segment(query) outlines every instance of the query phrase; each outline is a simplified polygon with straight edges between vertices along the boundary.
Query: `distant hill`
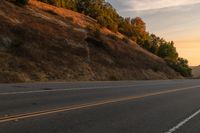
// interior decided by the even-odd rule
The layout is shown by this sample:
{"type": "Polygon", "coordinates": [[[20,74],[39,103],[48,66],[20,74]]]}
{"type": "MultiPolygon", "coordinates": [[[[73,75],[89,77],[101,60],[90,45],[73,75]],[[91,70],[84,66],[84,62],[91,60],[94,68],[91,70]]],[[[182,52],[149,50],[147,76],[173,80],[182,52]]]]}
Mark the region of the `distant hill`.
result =
{"type": "Polygon", "coordinates": [[[18,6],[6,1],[2,0],[0,2],[0,82],[19,82],[42,81],[69,81],[92,80],[121,80],[144,79],[165,79],[182,78],[179,74],[169,67],[164,60],[138,46],[135,42],[126,38],[121,34],[112,32],[105,28],[100,28],[96,26],[96,21],[89,17],[67,9],[59,8],[33,0],[30,0],[29,5],[24,7],[18,6]]]}
{"type": "Polygon", "coordinates": [[[198,78],[200,78],[200,66],[194,66],[196,67],[192,67],[191,66],[192,70],[193,77],[198,78]]]}

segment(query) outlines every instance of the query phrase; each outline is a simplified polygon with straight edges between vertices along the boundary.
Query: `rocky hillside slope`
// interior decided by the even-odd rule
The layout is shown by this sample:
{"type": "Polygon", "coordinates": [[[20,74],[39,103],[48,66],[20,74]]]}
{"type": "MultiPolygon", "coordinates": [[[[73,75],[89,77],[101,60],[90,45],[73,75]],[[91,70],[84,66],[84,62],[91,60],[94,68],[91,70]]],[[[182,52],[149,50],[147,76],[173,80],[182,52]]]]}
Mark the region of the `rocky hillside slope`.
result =
{"type": "Polygon", "coordinates": [[[30,0],[29,4],[24,7],[17,6],[7,1],[1,0],[0,3],[0,82],[20,82],[43,81],[64,81],[97,80],[121,80],[144,79],[163,79],[180,78],[182,77],[169,67],[166,64],[162,59],[148,52],[141,48],[135,43],[129,40],[125,40],[121,34],[112,32],[104,28],[99,31],[95,29],[96,21],[88,17],[78,13],[68,10],[51,6],[34,0],[30,0]]]}

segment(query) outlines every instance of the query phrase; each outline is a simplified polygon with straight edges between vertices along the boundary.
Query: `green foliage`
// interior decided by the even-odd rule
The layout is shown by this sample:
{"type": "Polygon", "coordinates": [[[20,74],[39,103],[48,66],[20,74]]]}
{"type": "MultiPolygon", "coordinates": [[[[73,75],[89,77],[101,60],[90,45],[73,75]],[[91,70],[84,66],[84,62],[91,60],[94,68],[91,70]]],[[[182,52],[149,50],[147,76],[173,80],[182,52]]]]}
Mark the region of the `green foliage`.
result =
{"type": "Polygon", "coordinates": [[[162,43],[158,49],[158,54],[157,52],[158,56],[159,56],[165,59],[168,58],[166,59],[176,60],[178,58],[178,54],[175,47],[174,48],[174,43],[172,42],[164,42],[163,45],[162,43]]]}
{"type": "Polygon", "coordinates": [[[187,77],[191,77],[192,76],[191,72],[192,74],[192,69],[189,67],[188,62],[188,61],[182,58],[178,58],[178,59],[174,61],[175,60],[166,59],[166,61],[170,67],[171,67],[177,72],[179,72],[182,76],[187,77]]]}
{"type": "Polygon", "coordinates": [[[118,30],[118,22],[119,16],[115,9],[109,3],[104,0],[39,0],[46,3],[48,3],[55,6],[67,8],[72,10],[77,11],[84,14],[89,16],[97,20],[99,24],[100,24],[105,27],[106,27],[111,30],[115,32],[119,31],[118,30]]]}
{"type": "Polygon", "coordinates": [[[150,39],[150,42],[151,46],[149,50],[151,53],[152,51],[152,53],[157,55],[158,51],[158,49],[161,43],[160,42],[161,39],[155,35],[154,34],[150,34],[152,35],[149,35],[150,39]]]}
{"type": "Polygon", "coordinates": [[[39,0],[41,1],[55,6],[62,7],[76,11],[76,1],[78,0],[39,0]]]}
{"type": "Polygon", "coordinates": [[[135,41],[141,42],[147,38],[147,34],[145,30],[146,30],[146,26],[142,19],[138,17],[137,17],[133,19],[129,18],[122,18],[120,19],[118,28],[119,32],[120,32],[130,38],[134,40],[135,41]]]}
{"type": "MultiPolygon", "coordinates": [[[[164,59],[168,62],[169,66],[184,76],[188,76],[191,75],[191,71],[186,60],[179,57],[173,42],[169,42],[161,38],[160,38],[153,34],[149,34],[146,30],[146,25],[144,21],[139,17],[133,18],[124,18],[120,16],[112,6],[112,5],[107,2],[104,0],[39,0],[59,7],[69,8],[67,9],[69,9],[80,12],[93,18],[97,20],[97,21],[101,26],[106,27],[112,31],[115,32],[119,32],[126,36],[123,40],[123,41],[128,43],[130,38],[131,39],[139,44],[140,46],[154,54],[164,59]]],[[[88,29],[92,30],[93,35],[96,39],[100,37],[100,26],[98,25],[93,26],[95,27],[91,27],[88,29]]],[[[109,37],[115,40],[116,38],[117,37],[111,36],[109,34],[109,37]]],[[[20,1],[25,1],[23,0],[17,0],[20,1]]]]}
{"type": "Polygon", "coordinates": [[[99,24],[103,25],[102,26],[106,27],[112,31],[117,32],[118,31],[117,27],[118,28],[117,24],[109,17],[107,16],[100,16],[96,18],[99,24]]]}
{"type": "Polygon", "coordinates": [[[170,67],[174,69],[175,71],[179,73],[183,76],[186,77],[190,77],[192,76],[190,66],[189,68],[188,62],[187,60],[179,57],[175,47],[174,48],[174,43],[173,41],[169,42],[152,34],[151,37],[150,42],[151,46],[152,47],[148,50],[155,54],[164,59],[170,67]]]}

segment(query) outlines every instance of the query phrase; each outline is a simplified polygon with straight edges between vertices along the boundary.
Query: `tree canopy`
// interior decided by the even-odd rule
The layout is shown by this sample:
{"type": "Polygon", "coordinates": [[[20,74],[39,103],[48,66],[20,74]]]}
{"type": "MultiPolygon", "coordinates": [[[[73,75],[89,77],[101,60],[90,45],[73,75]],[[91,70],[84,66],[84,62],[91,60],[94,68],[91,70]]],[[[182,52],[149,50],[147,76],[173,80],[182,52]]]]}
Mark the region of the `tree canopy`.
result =
{"type": "Polygon", "coordinates": [[[179,57],[175,47],[173,41],[169,42],[162,38],[158,37],[157,36],[153,34],[149,34],[146,30],[146,25],[144,21],[139,17],[133,18],[125,18],[119,15],[116,10],[112,7],[113,6],[104,0],[39,0],[56,6],[61,7],[67,8],[84,14],[89,16],[97,20],[97,21],[100,25],[108,28],[109,29],[114,32],[119,32],[126,36],[127,38],[131,39],[139,44],[140,46],[154,54],[166,60],[166,61],[171,67],[182,75],[185,76],[191,76],[191,70],[188,65],[188,61],[184,59],[179,57]]]}

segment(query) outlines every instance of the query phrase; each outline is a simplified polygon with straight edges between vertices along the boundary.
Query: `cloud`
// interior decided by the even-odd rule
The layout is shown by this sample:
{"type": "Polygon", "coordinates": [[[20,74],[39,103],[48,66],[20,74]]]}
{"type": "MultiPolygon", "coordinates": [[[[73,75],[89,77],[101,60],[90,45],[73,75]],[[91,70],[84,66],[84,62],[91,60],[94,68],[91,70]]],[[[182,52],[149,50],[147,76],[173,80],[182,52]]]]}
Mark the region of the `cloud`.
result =
{"type": "Polygon", "coordinates": [[[130,11],[140,11],[149,10],[165,8],[172,7],[177,7],[181,6],[194,4],[199,3],[200,3],[200,0],[108,0],[108,1],[116,3],[114,4],[120,6],[121,4],[121,11],[125,11],[123,12],[130,11]]]}
{"type": "Polygon", "coordinates": [[[174,40],[178,51],[181,57],[184,57],[190,60],[190,65],[199,65],[200,61],[199,62],[200,52],[200,24],[199,26],[200,20],[200,0],[105,0],[112,4],[122,16],[127,17],[131,17],[140,16],[146,23],[147,29],[150,33],[154,33],[159,36],[164,38],[169,41],[174,40]]]}

